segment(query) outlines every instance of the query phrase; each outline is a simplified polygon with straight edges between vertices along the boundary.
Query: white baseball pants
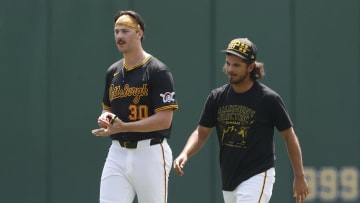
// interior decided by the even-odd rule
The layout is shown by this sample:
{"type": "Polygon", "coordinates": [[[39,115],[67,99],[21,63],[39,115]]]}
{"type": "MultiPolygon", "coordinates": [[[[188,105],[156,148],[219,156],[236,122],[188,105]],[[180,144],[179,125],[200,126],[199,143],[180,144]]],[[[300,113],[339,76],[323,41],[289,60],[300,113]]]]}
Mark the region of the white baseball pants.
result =
{"type": "Polygon", "coordinates": [[[160,144],[150,145],[150,139],[139,141],[136,149],[129,149],[121,147],[118,141],[112,141],[102,173],[100,188],[100,203],[132,203],[136,194],[139,203],[167,203],[168,185],[168,179],[173,160],[171,148],[168,144],[166,139],[160,144]]]}
{"type": "Polygon", "coordinates": [[[273,186],[275,182],[275,168],[271,168],[268,170],[258,174],[243,182],[233,191],[223,191],[223,195],[225,203],[268,203],[272,195],[273,186]]]}

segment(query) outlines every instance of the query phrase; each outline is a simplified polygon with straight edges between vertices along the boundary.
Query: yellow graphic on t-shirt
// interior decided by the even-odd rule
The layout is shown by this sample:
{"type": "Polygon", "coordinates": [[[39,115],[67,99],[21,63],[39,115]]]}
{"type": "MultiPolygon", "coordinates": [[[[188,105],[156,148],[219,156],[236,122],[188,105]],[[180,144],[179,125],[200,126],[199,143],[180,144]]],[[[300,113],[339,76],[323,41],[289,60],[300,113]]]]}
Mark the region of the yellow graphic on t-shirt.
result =
{"type": "Polygon", "coordinates": [[[222,132],[221,139],[221,144],[232,147],[245,148],[248,146],[246,141],[248,136],[248,132],[251,126],[254,122],[255,111],[247,107],[239,105],[226,105],[228,106],[223,106],[218,109],[218,120],[221,132],[222,132]]]}

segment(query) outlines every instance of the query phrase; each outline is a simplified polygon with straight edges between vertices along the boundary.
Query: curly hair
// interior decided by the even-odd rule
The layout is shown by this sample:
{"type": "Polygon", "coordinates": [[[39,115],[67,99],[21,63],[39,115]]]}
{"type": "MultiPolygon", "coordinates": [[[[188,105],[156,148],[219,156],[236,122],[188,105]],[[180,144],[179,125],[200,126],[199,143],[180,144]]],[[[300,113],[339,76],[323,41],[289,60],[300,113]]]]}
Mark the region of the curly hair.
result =
{"type": "Polygon", "coordinates": [[[264,63],[255,61],[255,66],[253,70],[250,74],[250,76],[253,80],[257,80],[263,78],[265,76],[264,63]]]}

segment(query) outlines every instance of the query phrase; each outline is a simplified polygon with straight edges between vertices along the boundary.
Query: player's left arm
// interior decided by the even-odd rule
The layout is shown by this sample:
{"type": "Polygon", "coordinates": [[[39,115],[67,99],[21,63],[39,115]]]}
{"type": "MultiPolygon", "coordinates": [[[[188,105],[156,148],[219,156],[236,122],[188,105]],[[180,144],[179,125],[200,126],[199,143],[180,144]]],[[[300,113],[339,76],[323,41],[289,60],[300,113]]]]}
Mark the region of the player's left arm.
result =
{"type": "Polygon", "coordinates": [[[170,108],[171,109],[167,109],[159,111],[154,114],[153,115],[141,120],[133,122],[122,122],[118,119],[114,122],[113,126],[118,129],[122,132],[146,132],[162,130],[170,128],[172,122],[174,109],[170,108]]]}
{"type": "Polygon", "coordinates": [[[309,192],[308,190],[308,186],[306,181],[303,167],[302,156],[301,148],[299,142],[299,141],[292,127],[289,128],[280,132],[284,139],[292,166],[294,174],[293,190],[294,196],[295,198],[296,196],[296,203],[300,203],[305,199],[309,192]]]}

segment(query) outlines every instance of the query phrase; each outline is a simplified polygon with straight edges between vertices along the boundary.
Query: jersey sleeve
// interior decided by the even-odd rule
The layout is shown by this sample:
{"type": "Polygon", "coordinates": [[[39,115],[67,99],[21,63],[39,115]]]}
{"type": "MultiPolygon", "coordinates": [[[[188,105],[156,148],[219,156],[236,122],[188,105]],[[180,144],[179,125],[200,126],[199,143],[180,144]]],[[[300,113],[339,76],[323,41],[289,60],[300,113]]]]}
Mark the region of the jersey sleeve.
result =
{"type": "Polygon", "coordinates": [[[103,98],[102,103],[103,110],[111,110],[111,104],[109,98],[109,80],[108,78],[109,74],[106,75],[104,90],[103,98]]]}
{"type": "Polygon", "coordinates": [[[274,95],[272,98],[270,104],[271,102],[270,112],[273,118],[274,124],[278,131],[280,131],[280,132],[289,128],[293,126],[293,123],[291,119],[284,103],[282,99],[279,95],[274,95]]]}
{"type": "Polygon", "coordinates": [[[109,96],[109,88],[112,80],[117,69],[117,66],[118,62],[109,67],[106,73],[104,89],[103,97],[102,102],[103,111],[104,110],[112,111],[111,104],[109,96]]]}
{"type": "Polygon", "coordinates": [[[168,109],[174,109],[174,110],[178,109],[178,105],[175,92],[174,83],[173,77],[169,69],[165,69],[157,70],[152,73],[151,81],[151,85],[152,99],[154,103],[154,111],[157,112],[168,109]]]}
{"type": "Polygon", "coordinates": [[[218,107],[215,101],[216,101],[215,91],[212,91],[208,96],[204,105],[202,113],[200,118],[199,125],[210,128],[214,127],[216,124],[217,113],[218,107]]]}

